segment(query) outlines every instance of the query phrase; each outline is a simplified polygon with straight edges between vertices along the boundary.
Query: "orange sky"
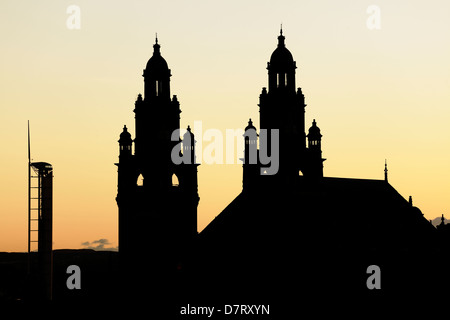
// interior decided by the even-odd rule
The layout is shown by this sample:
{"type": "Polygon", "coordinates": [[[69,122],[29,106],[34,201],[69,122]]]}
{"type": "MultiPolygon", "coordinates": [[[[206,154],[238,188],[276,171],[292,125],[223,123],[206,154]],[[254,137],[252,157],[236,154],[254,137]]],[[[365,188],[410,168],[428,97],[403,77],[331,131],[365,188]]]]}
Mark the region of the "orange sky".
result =
{"type": "MultiPolygon", "coordinates": [[[[328,176],[383,179],[384,159],[388,158],[389,182],[406,198],[411,195],[428,220],[444,214],[449,216],[450,168],[450,18],[450,3],[444,0],[418,1],[410,0],[384,1],[255,1],[136,1],[21,1],[3,0],[0,5],[1,70],[0,75],[0,133],[3,138],[0,190],[0,251],[25,251],[27,246],[27,119],[31,122],[33,160],[51,162],[54,168],[54,248],[82,248],[82,243],[108,238],[109,247],[117,247],[117,207],[115,201],[117,186],[118,137],[124,124],[134,133],[134,102],[138,93],[143,93],[142,71],[153,50],[154,36],[157,31],[162,54],[172,71],[171,92],[177,95],[181,105],[182,128],[201,120],[204,132],[208,127],[220,130],[244,128],[249,118],[259,127],[258,98],[262,87],[267,86],[267,62],[276,46],[280,23],[282,23],[287,46],[297,63],[297,86],[302,88],[306,98],[306,126],[316,119],[323,135],[324,174],[328,176]],[[67,7],[74,4],[80,8],[80,30],[67,29],[67,7]],[[369,15],[366,11],[371,4],[380,7],[380,30],[368,30],[366,23],[369,15]]],[[[241,190],[242,168],[240,164],[208,165],[199,166],[199,230],[203,229],[241,190]]]]}

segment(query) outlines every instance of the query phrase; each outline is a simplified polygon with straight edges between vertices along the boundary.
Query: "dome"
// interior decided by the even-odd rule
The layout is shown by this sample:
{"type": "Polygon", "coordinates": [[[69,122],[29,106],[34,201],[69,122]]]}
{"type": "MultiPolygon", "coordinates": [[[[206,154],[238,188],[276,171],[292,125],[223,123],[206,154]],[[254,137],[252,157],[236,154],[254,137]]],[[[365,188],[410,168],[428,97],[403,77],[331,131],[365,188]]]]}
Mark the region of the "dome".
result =
{"type": "Polygon", "coordinates": [[[160,45],[158,44],[158,40],[156,37],[156,42],[153,47],[154,49],[153,56],[148,60],[145,71],[148,73],[157,74],[165,73],[169,72],[168,64],[167,63],[165,59],[161,56],[160,51],[160,45]]]}
{"type": "Polygon", "coordinates": [[[314,118],[312,125],[309,129],[307,137],[311,139],[320,139],[322,136],[320,132],[320,128],[318,127],[314,118]]]}
{"type": "Polygon", "coordinates": [[[191,130],[190,125],[188,125],[187,129],[183,136],[184,139],[191,139],[191,142],[194,138],[194,135],[191,130]]]}
{"type": "Polygon", "coordinates": [[[126,125],[125,125],[123,129],[123,131],[120,135],[120,138],[118,142],[123,145],[131,144],[132,142],[131,135],[128,131],[126,125]]]}
{"type": "Polygon", "coordinates": [[[282,30],[280,31],[280,35],[278,38],[278,46],[274,51],[271,56],[270,61],[270,67],[283,70],[290,68],[295,64],[293,57],[291,53],[285,46],[284,41],[285,37],[282,34],[282,30]]]}
{"type": "Polygon", "coordinates": [[[248,125],[245,129],[245,131],[250,130],[248,129],[252,129],[256,131],[256,129],[253,125],[253,123],[251,119],[249,119],[248,125]]]}

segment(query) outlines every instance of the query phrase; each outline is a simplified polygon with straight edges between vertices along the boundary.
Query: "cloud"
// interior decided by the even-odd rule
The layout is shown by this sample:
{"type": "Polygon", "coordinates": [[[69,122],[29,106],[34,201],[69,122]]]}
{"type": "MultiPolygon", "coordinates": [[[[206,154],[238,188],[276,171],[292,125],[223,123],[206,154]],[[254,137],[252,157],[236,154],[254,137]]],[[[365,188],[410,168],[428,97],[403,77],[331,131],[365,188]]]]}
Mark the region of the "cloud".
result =
{"type": "Polygon", "coordinates": [[[91,249],[101,251],[117,251],[118,249],[118,247],[109,247],[113,244],[111,243],[110,243],[108,239],[100,238],[102,239],[95,240],[91,242],[87,241],[80,244],[85,248],[83,249],[91,249]]]}

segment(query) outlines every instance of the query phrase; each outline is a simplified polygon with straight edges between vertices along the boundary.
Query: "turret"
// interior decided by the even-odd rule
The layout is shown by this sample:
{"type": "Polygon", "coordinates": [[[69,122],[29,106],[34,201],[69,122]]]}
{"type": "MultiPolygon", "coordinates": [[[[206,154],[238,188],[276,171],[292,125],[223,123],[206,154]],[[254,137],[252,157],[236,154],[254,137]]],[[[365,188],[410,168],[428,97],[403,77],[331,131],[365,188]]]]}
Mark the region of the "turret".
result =
{"type": "Polygon", "coordinates": [[[120,135],[120,139],[118,140],[120,149],[120,153],[119,154],[120,160],[131,157],[132,151],[132,142],[131,135],[128,131],[126,125],[125,125],[123,129],[123,131],[120,135]]]}
{"type": "Polygon", "coordinates": [[[252,190],[254,185],[258,184],[260,171],[259,170],[260,166],[258,164],[258,151],[257,144],[258,136],[255,128],[251,119],[249,119],[248,124],[245,129],[244,136],[244,149],[243,168],[243,190],[246,191],[252,190]]]}
{"type": "Polygon", "coordinates": [[[195,139],[194,135],[191,131],[191,129],[189,125],[188,125],[186,133],[183,136],[183,158],[187,160],[184,161],[188,161],[187,164],[194,164],[196,163],[195,150],[195,139]]]}

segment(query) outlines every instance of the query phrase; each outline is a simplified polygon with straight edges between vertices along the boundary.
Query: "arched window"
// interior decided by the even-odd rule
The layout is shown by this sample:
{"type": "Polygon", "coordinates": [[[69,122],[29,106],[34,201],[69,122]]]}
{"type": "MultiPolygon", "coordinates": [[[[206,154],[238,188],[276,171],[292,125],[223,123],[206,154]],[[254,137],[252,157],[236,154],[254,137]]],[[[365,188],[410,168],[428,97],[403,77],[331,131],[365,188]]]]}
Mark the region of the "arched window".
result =
{"type": "Polygon", "coordinates": [[[142,174],[141,173],[138,177],[137,182],[137,186],[143,186],[144,180],[144,178],[142,174]]]}
{"type": "Polygon", "coordinates": [[[172,186],[179,186],[179,181],[177,176],[175,175],[177,174],[173,174],[172,177],[172,186]]]}

